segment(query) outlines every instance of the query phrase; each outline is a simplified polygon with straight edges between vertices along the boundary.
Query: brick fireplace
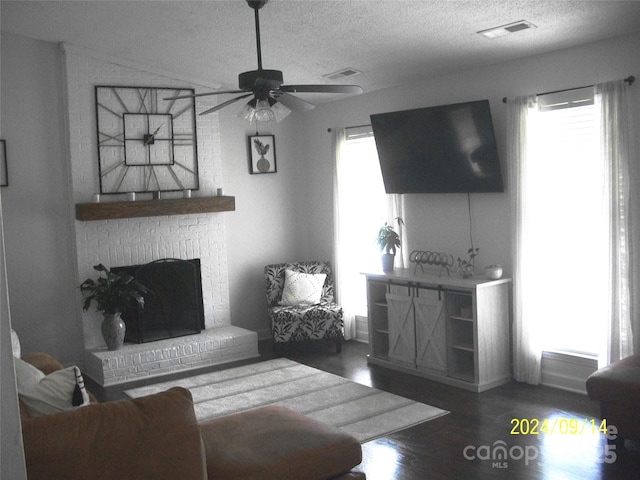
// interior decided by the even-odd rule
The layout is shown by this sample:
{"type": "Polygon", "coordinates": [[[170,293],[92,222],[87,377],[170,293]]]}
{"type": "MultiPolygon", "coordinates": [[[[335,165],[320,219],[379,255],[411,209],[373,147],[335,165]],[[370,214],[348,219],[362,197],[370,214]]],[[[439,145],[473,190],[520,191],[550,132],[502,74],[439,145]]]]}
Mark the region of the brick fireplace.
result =
{"type": "MultiPolygon", "coordinates": [[[[225,223],[225,215],[233,213],[195,213],[174,215],[86,221],[75,220],[75,234],[78,275],[78,282],[98,276],[92,267],[100,263],[108,267],[146,264],[163,258],[188,259],[198,258],[200,262],[205,330],[196,335],[142,344],[127,344],[115,353],[107,351],[100,331],[101,315],[92,308],[82,315],[86,374],[103,385],[126,382],[144,376],[169,373],[179,369],[192,368],[257,356],[257,334],[231,325],[225,223]]],[[[196,88],[200,86],[149,71],[65,45],[69,147],[74,203],[90,202],[94,193],[99,193],[94,85],[185,87],[196,88]]],[[[197,126],[200,190],[192,192],[194,197],[213,196],[216,188],[223,186],[218,121],[217,115],[198,116],[197,126]]],[[[197,100],[198,110],[214,103],[213,97],[202,97],[197,100]]],[[[104,201],[125,200],[125,194],[103,196],[104,201]]],[[[179,192],[166,193],[163,198],[180,197],[179,192]]],[[[137,199],[150,200],[152,194],[139,194],[137,199]]],[[[81,305],[80,292],[78,292],[78,309],[81,305]]]]}

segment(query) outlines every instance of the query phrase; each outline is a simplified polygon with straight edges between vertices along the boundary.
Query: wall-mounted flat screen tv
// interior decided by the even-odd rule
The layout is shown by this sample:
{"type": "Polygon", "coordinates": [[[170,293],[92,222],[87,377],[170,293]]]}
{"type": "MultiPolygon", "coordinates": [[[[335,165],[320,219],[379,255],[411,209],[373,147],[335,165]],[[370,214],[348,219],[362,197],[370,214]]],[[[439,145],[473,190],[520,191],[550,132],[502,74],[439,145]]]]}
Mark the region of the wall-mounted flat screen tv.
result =
{"type": "Polygon", "coordinates": [[[370,115],[385,188],[387,193],[445,193],[500,192],[504,191],[490,108],[488,100],[477,101],[370,115]]]}

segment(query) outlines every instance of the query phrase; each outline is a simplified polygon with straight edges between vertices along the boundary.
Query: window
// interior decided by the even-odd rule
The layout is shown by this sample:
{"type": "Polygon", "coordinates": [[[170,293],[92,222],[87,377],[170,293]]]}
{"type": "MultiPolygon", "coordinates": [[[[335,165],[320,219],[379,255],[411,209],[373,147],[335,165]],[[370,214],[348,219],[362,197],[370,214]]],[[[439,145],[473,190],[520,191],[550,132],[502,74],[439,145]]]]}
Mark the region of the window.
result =
{"type": "Polygon", "coordinates": [[[367,316],[366,298],[366,285],[362,272],[368,270],[378,270],[380,266],[380,251],[375,241],[379,227],[387,220],[388,199],[385,192],[374,139],[370,127],[346,129],[345,139],[341,143],[337,169],[338,183],[337,202],[339,239],[339,264],[342,287],[342,304],[348,298],[350,303],[350,312],[354,315],[367,316]]]}
{"type": "Polygon", "coordinates": [[[532,319],[540,324],[540,347],[544,350],[573,352],[597,355],[603,351],[607,337],[608,293],[609,212],[606,197],[606,166],[601,154],[599,114],[594,102],[593,89],[589,88],[538,97],[538,109],[532,113],[528,134],[527,169],[523,174],[526,210],[523,219],[529,255],[522,260],[528,274],[527,303],[532,319]]]}

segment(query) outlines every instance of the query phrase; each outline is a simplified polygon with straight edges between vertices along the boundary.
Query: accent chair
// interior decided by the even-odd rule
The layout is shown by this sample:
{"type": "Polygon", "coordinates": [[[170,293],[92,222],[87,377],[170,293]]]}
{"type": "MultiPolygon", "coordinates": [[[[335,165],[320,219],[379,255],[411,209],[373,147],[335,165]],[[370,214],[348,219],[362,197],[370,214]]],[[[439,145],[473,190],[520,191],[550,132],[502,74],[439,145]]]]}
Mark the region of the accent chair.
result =
{"type": "Polygon", "coordinates": [[[264,270],[265,274],[267,304],[275,350],[279,353],[281,344],[288,342],[298,342],[317,339],[327,339],[335,342],[337,354],[341,352],[341,346],[344,335],[343,309],[335,302],[333,276],[330,263],[326,261],[310,261],[306,262],[283,263],[267,265],[264,270]]]}

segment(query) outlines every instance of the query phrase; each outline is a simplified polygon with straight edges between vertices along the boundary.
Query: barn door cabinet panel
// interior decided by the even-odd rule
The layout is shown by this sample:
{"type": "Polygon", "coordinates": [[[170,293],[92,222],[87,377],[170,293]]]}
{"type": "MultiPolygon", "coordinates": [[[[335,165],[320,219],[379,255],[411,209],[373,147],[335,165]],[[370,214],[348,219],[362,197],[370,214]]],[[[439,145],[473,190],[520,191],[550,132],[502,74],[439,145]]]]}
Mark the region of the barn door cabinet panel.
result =
{"type": "Polygon", "coordinates": [[[480,278],[464,279],[456,277],[441,277],[420,272],[415,274],[406,268],[387,273],[367,273],[368,310],[370,351],[368,362],[420,376],[473,391],[480,392],[510,381],[509,300],[510,279],[488,280],[480,278]]]}
{"type": "Polygon", "coordinates": [[[444,374],[446,370],[445,351],[445,325],[441,292],[411,284],[403,285],[392,284],[387,295],[389,334],[389,358],[400,363],[413,367],[431,371],[435,374],[444,374]]]}
{"type": "Polygon", "coordinates": [[[445,319],[442,297],[442,292],[430,289],[416,288],[418,295],[414,301],[415,308],[416,338],[416,367],[423,371],[429,371],[436,375],[446,375],[445,319]]]}
{"type": "MultiPolygon", "coordinates": [[[[386,296],[388,311],[389,341],[388,354],[389,359],[399,363],[403,363],[411,366],[415,366],[415,328],[413,295],[410,295],[411,287],[406,286],[407,294],[389,293],[386,296]]],[[[390,288],[391,292],[395,292],[399,288],[393,284],[390,288]]]]}

